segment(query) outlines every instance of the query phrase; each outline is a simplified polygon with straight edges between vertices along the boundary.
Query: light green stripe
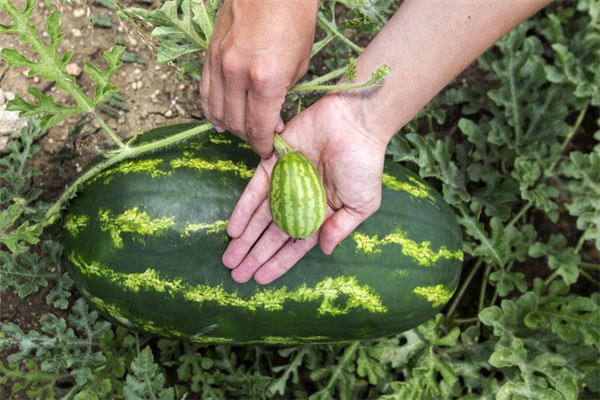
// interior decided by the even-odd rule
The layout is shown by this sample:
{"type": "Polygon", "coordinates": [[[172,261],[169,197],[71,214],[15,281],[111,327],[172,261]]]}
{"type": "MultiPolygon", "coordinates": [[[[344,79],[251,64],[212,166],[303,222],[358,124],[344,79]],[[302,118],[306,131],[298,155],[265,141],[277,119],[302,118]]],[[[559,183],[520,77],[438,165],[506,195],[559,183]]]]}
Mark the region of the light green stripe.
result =
{"type": "Polygon", "coordinates": [[[214,303],[220,306],[242,308],[251,311],[261,310],[270,311],[280,311],[284,309],[284,303],[288,301],[303,303],[318,302],[316,310],[317,315],[328,315],[332,316],[345,315],[354,310],[360,309],[373,313],[387,313],[387,308],[382,304],[380,296],[367,285],[361,285],[355,276],[348,276],[326,277],[311,288],[304,284],[293,290],[288,290],[286,286],[277,289],[271,288],[259,289],[249,298],[241,297],[237,292],[226,292],[222,284],[214,285],[199,284],[195,285],[184,283],[182,279],[169,279],[162,277],[154,268],[149,268],[141,273],[124,273],[115,271],[97,261],[88,261],[73,251],[68,257],[70,262],[84,275],[89,279],[102,279],[120,287],[123,291],[136,292],[151,292],[162,293],[170,297],[182,297],[191,302],[201,305],[205,303],[214,303]]]}
{"type": "Polygon", "coordinates": [[[207,234],[215,234],[223,232],[227,229],[228,220],[217,220],[211,223],[191,223],[186,226],[183,231],[181,235],[183,237],[189,236],[193,233],[203,230],[205,230],[207,234]]]}
{"type": "Polygon", "coordinates": [[[122,233],[128,233],[134,234],[133,238],[139,242],[144,243],[142,236],[159,236],[175,224],[175,217],[166,217],[153,219],[144,211],[139,211],[137,207],[134,207],[114,216],[110,210],[100,209],[98,213],[101,230],[110,233],[113,243],[116,248],[122,248],[123,244],[122,233]]]}
{"type": "Polygon", "coordinates": [[[93,177],[87,184],[91,184],[99,180],[103,180],[104,185],[110,183],[116,176],[137,173],[144,173],[152,177],[168,176],[170,172],[165,171],[158,169],[158,166],[163,163],[163,159],[144,159],[140,160],[125,161],[110,169],[103,171],[93,177]]]}
{"type": "Polygon", "coordinates": [[[403,191],[414,197],[428,199],[435,203],[435,199],[432,195],[428,186],[413,177],[408,177],[409,182],[404,182],[400,181],[392,175],[385,173],[383,173],[382,181],[384,186],[390,189],[397,191],[403,191]]]}
{"type": "Polygon", "coordinates": [[[90,218],[86,215],[78,214],[69,214],[65,220],[64,227],[73,237],[77,237],[87,226],[90,218]]]}
{"type": "Polygon", "coordinates": [[[282,187],[283,189],[283,200],[281,205],[284,216],[284,220],[283,224],[290,233],[295,231],[294,221],[294,217],[292,211],[293,207],[294,207],[292,194],[293,188],[292,189],[293,182],[291,179],[291,169],[289,165],[289,161],[285,160],[283,161],[287,164],[282,164],[282,170],[285,177],[282,187]]]}
{"type": "Polygon", "coordinates": [[[445,304],[452,298],[453,292],[449,291],[444,285],[440,284],[432,286],[423,286],[414,288],[413,292],[418,295],[425,298],[428,302],[432,303],[432,307],[437,307],[441,305],[445,304]]]}
{"type": "Polygon", "coordinates": [[[305,216],[308,204],[302,204],[303,190],[301,173],[302,169],[302,164],[300,160],[296,159],[290,167],[290,171],[293,181],[293,188],[295,192],[292,197],[294,201],[293,214],[295,218],[294,220],[296,229],[293,232],[297,232],[299,237],[304,236],[305,230],[305,216]]]}
{"type": "Polygon", "coordinates": [[[420,266],[430,266],[436,263],[440,259],[455,259],[461,261],[463,260],[463,253],[461,249],[451,250],[443,246],[436,251],[431,248],[431,242],[427,241],[419,243],[407,237],[407,235],[399,230],[394,231],[396,232],[391,233],[380,239],[378,235],[370,236],[357,231],[352,234],[352,238],[357,243],[356,251],[366,254],[378,254],[382,252],[382,247],[388,245],[400,245],[402,253],[407,256],[416,260],[420,266]]]}
{"type": "Polygon", "coordinates": [[[326,336],[284,336],[286,337],[278,336],[265,336],[260,340],[265,343],[270,344],[291,345],[301,343],[309,343],[320,342],[324,341],[331,340],[331,338],[326,336]]]}
{"type": "Polygon", "coordinates": [[[304,194],[303,203],[302,208],[304,216],[303,222],[304,222],[303,236],[306,237],[314,230],[314,226],[319,215],[315,212],[314,205],[314,198],[315,198],[313,189],[311,186],[310,171],[307,171],[307,168],[301,168],[301,183],[303,188],[304,194]]]}
{"type": "Polygon", "coordinates": [[[313,202],[311,206],[313,210],[313,214],[315,217],[311,227],[311,231],[317,229],[319,222],[323,220],[324,214],[323,200],[324,194],[322,191],[320,177],[317,170],[312,165],[308,168],[310,176],[310,181],[314,187],[311,188],[313,195],[313,202]]]}
{"type": "Polygon", "coordinates": [[[171,161],[170,165],[173,169],[182,168],[188,168],[200,171],[215,171],[227,173],[231,173],[232,172],[245,179],[250,179],[255,171],[253,168],[249,168],[244,164],[240,162],[236,163],[230,160],[225,160],[209,161],[199,158],[194,158],[192,153],[188,152],[184,152],[184,156],[171,161]]]}

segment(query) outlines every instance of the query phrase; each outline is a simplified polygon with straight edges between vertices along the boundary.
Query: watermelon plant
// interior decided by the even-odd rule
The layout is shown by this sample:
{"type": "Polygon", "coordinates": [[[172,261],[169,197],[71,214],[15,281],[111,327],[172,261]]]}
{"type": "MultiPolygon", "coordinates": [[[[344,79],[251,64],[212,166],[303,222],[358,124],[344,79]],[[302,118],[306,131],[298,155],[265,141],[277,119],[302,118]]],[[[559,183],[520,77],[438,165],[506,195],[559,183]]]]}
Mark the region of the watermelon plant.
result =
{"type": "MultiPolygon", "coordinates": [[[[600,396],[599,218],[600,206],[599,86],[600,8],[595,0],[555,4],[510,33],[403,128],[388,147],[390,176],[436,188],[451,209],[431,211],[431,217],[451,218],[444,223],[417,224],[410,214],[400,232],[386,230],[385,221],[358,231],[344,244],[349,268],[355,268],[362,258],[379,260],[390,272],[396,261],[412,262],[396,243],[429,243],[427,254],[447,254],[436,262],[448,270],[413,265],[422,275],[387,277],[386,282],[331,280],[328,284],[362,288],[357,302],[348,297],[327,301],[313,292],[315,301],[294,304],[308,320],[320,309],[346,311],[362,321],[365,340],[319,345],[299,343],[317,329],[308,323],[298,327],[298,335],[279,326],[281,338],[269,338],[280,346],[213,344],[178,339],[177,329],[187,336],[216,337],[216,329],[198,320],[180,327],[167,327],[177,312],[190,312],[190,308],[165,309],[164,296],[193,297],[195,287],[184,286],[175,268],[144,263],[143,252],[126,264],[114,255],[127,249],[158,251],[169,241],[185,250],[185,240],[211,240],[215,248],[223,245],[223,223],[213,219],[192,220],[186,210],[159,213],[131,197],[128,208],[99,207],[91,198],[107,199],[109,192],[96,195],[104,187],[130,197],[125,184],[149,185],[154,179],[179,188],[182,173],[199,174],[191,168],[157,164],[158,155],[184,159],[186,152],[203,152],[198,143],[219,151],[214,161],[232,160],[232,152],[251,157],[233,138],[214,137],[209,125],[187,126],[147,142],[126,132],[110,131],[109,117],[98,110],[118,89],[110,82],[120,68],[119,48],[107,51],[105,69],[88,63],[83,72],[95,85],[95,91],[83,91],[78,80],[65,72],[71,55],[60,52],[60,11],[46,19],[46,37],[33,22],[38,9],[28,0],[21,9],[8,0],[0,0],[0,34],[16,45],[2,49],[3,66],[27,69],[29,75],[54,83],[70,100],[31,88],[29,98],[17,98],[10,107],[31,118],[0,160],[0,397],[5,398],[340,398],[500,398],[594,398],[600,396]],[[53,124],[83,111],[104,130],[116,147],[102,150],[103,158],[55,199],[42,190],[40,139],[53,124]],[[373,290],[391,290],[393,281],[403,284],[409,297],[393,304],[397,312],[409,307],[419,327],[378,339],[370,315],[383,322],[373,290]],[[458,283],[453,281],[458,245],[439,229],[452,227],[453,213],[463,234],[464,272],[458,283]],[[121,279],[128,265],[135,266],[143,281],[121,279]],[[69,258],[90,274],[64,271],[69,258]],[[81,192],[62,219],[63,207],[79,188],[81,192]],[[109,267],[105,275],[97,277],[94,261],[109,267]],[[99,303],[105,291],[116,294],[113,303],[99,303]],[[146,328],[144,334],[122,327],[126,322],[146,328]],[[130,295],[126,287],[146,296],[143,304],[130,295]],[[173,225],[180,231],[176,238],[164,227],[173,225]],[[38,318],[33,324],[23,318],[31,312],[38,318]],[[73,278],[81,282],[82,293],[73,288],[73,278]],[[106,251],[93,253],[96,240],[106,251]],[[109,316],[120,324],[108,322],[97,310],[109,316]]],[[[289,99],[306,105],[315,99],[315,91],[332,89],[327,82],[352,71],[351,55],[360,54],[362,39],[377,30],[397,5],[389,1],[332,1],[321,4],[315,55],[307,80],[291,92],[289,99]]],[[[158,58],[176,65],[188,80],[199,78],[194,66],[209,37],[217,3],[192,1],[167,0],[157,9],[143,10],[110,1],[125,23],[152,23],[158,58]]],[[[224,175],[206,173],[215,193],[224,195],[222,178],[239,190],[245,170],[240,167],[224,175]]],[[[264,337],[247,320],[239,332],[219,332],[220,337],[236,334],[253,340],[264,337]]],[[[328,316],[330,336],[345,337],[343,315],[328,316]]],[[[319,283],[297,280],[287,293],[297,295],[294,288],[316,288],[319,283]]],[[[317,265],[327,259],[307,257],[306,263],[317,265]]],[[[395,299],[398,293],[382,293],[379,299],[395,299]]],[[[384,187],[389,196],[408,196],[384,187]]],[[[264,325],[273,316],[261,309],[264,325]]],[[[374,73],[374,85],[386,68],[374,73]]],[[[206,271],[198,268],[196,285],[206,271]]]]}

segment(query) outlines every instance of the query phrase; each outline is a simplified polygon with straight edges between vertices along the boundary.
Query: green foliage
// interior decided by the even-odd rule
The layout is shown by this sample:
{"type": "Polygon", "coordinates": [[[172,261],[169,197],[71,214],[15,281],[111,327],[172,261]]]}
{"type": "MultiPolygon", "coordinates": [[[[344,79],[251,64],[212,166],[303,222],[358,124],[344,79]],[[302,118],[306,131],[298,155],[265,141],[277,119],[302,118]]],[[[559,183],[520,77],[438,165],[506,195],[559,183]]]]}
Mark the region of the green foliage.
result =
{"type": "Polygon", "coordinates": [[[157,50],[157,63],[164,63],[173,61],[185,55],[207,49],[213,28],[213,23],[219,2],[215,0],[204,1],[190,0],[170,0],[164,2],[160,8],[149,10],[141,8],[129,8],[124,11],[125,14],[156,26],[151,35],[159,40],[159,46],[157,50]]]}
{"type": "Polygon", "coordinates": [[[68,51],[61,55],[59,51],[59,47],[64,36],[61,30],[61,17],[59,12],[52,12],[45,22],[49,43],[38,35],[35,23],[30,20],[35,6],[35,0],[27,1],[24,9],[20,10],[9,0],[0,0],[0,11],[4,10],[11,20],[11,25],[0,25],[0,32],[19,34],[22,43],[30,46],[37,59],[31,59],[18,49],[1,49],[0,58],[4,59],[10,67],[22,67],[27,68],[29,77],[37,76],[47,80],[53,82],[70,96],[75,103],[74,107],[58,104],[52,97],[44,94],[38,89],[34,87],[29,88],[29,92],[36,102],[31,104],[18,95],[9,103],[8,110],[13,111],[19,111],[21,116],[41,116],[42,128],[49,128],[73,115],[85,112],[92,112],[97,105],[105,101],[119,90],[108,82],[121,65],[120,57],[125,49],[118,46],[109,51],[105,52],[104,57],[108,66],[106,70],[102,71],[90,63],[85,64],[84,69],[96,84],[96,90],[93,99],[86,95],[78,85],[75,77],[68,74],[66,67],[72,59],[72,53],[68,51]]]}
{"type": "MultiPolygon", "coordinates": [[[[376,341],[316,346],[279,347],[263,346],[203,346],[135,334],[102,320],[82,299],[72,300],[71,280],[61,269],[61,248],[50,236],[42,236],[39,225],[48,206],[39,200],[38,170],[29,165],[40,149],[34,142],[45,133],[33,120],[0,160],[0,290],[14,292],[21,298],[44,292],[46,302],[56,309],[26,327],[3,319],[0,325],[0,383],[16,397],[93,399],[132,398],[290,398],[331,399],[380,398],[384,399],[439,398],[557,399],[596,398],[600,395],[600,299],[597,275],[600,257],[600,132],[598,128],[600,103],[600,6],[594,1],[556,4],[507,35],[458,81],[432,101],[392,142],[387,153],[431,180],[454,208],[464,229],[466,258],[464,279],[445,316],[441,314],[416,329],[376,341]]],[[[18,13],[9,0],[0,0],[0,8],[8,12],[12,25],[0,25],[3,33],[19,33],[39,58],[34,62],[19,52],[5,49],[1,54],[11,66],[26,66],[32,74],[66,78],[63,88],[77,101],[75,106],[59,105],[40,91],[31,90],[35,105],[18,99],[13,105],[25,113],[40,115],[49,126],[81,105],[71,91],[73,79],[63,73],[70,54],[59,55],[57,50],[61,37],[58,16],[49,17],[46,28],[50,40],[40,45],[38,36],[21,32],[31,24],[32,0],[18,13]]],[[[170,0],[156,10],[133,9],[127,12],[155,25],[154,35],[159,41],[158,60],[185,62],[185,55],[206,48],[216,8],[215,1],[170,0]],[[189,8],[202,2],[206,8],[189,8]]],[[[390,2],[345,0],[321,5],[323,39],[314,46],[313,53],[325,52],[325,66],[353,80],[355,68],[350,55],[358,50],[332,21],[336,4],[349,8],[347,27],[368,32],[390,13],[390,2]]],[[[85,66],[97,85],[94,97],[85,97],[90,105],[106,100],[119,103],[110,79],[119,66],[119,49],[106,52],[107,69],[85,66]]],[[[387,72],[382,68],[374,76],[378,83],[387,72]]]]}
{"type": "Polygon", "coordinates": [[[174,388],[167,389],[163,388],[165,383],[165,378],[163,374],[158,371],[158,365],[154,363],[152,351],[149,347],[145,347],[131,363],[130,369],[131,373],[127,376],[126,383],[123,392],[125,399],[150,399],[170,400],[174,399],[174,388]]]}

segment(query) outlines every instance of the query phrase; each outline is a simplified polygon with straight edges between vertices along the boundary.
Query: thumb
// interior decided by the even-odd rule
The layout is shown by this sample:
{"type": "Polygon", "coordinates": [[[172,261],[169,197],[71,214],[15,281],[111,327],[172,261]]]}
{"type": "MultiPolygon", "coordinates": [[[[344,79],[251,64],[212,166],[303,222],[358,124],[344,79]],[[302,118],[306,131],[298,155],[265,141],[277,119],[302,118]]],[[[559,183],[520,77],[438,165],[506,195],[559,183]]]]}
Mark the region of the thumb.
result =
{"type": "Polygon", "coordinates": [[[331,217],[326,220],[321,228],[319,239],[321,250],[328,255],[332,253],[336,246],[358,227],[369,215],[365,213],[350,209],[351,208],[344,207],[334,213],[331,217]]]}

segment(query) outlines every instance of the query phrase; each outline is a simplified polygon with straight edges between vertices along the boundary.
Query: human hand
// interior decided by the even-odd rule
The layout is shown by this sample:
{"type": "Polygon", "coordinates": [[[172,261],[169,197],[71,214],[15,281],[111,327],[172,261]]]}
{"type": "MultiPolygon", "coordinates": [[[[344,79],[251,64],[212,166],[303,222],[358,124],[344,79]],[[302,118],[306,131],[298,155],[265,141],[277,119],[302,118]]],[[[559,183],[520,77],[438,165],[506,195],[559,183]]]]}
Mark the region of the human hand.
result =
{"type": "Polygon", "coordinates": [[[204,67],[200,86],[202,107],[206,118],[219,129],[227,130],[250,143],[256,153],[262,157],[270,157],[273,149],[273,131],[281,132],[285,126],[279,114],[287,91],[307,70],[315,30],[318,1],[262,0],[225,0],[221,8],[204,67]]]}
{"type": "Polygon", "coordinates": [[[262,160],[231,215],[227,231],[232,239],[222,258],[224,265],[232,270],[232,278],[238,282],[246,282],[253,277],[259,284],[267,284],[284,274],[318,242],[323,252],[328,254],[364,220],[379,208],[381,199],[381,180],[387,141],[366,131],[357,121],[339,95],[326,96],[291,120],[282,135],[293,149],[303,152],[316,167],[323,179],[328,202],[327,218],[319,232],[303,240],[293,240],[278,228],[272,220],[268,203],[269,176],[277,159],[276,155],[262,160]]]}

